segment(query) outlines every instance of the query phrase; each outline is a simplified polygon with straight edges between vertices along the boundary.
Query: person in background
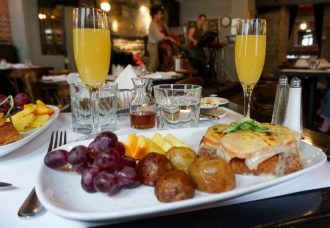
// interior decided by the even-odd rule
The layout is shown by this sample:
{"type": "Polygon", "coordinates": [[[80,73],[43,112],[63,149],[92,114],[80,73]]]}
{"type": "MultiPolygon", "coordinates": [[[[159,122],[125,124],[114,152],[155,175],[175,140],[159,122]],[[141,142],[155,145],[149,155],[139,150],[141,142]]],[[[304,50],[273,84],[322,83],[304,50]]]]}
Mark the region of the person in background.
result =
{"type": "Polygon", "coordinates": [[[204,35],[204,31],[203,27],[205,24],[207,20],[207,18],[205,14],[200,14],[196,22],[196,25],[189,27],[188,31],[188,35],[187,35],[189,43],[189,49],[188,53],[189,57],[192,62],[193,66],[197,68],[203,67],[205,62],[205,56],[203,48],[198,46],[199,39],[204,35]]]}
{"type": "Polygon", "coordinates": [[[318,130],[324,133],[329,134],[330,132],[330,90],[329,88],[321,101],[321,107],[318,109],[317,114],[320,115],[323,120],[320,127],[319,126],[318,130]]]}
{"type": "Polygon", "coordinates": [[[149,27],[148,42],[147,48],[149,53],[149,60],[148,71],[150,72],[154,72],[158,69],[159,65],[158,43],[163,40],[168,40],[175,43],[177,42],[172,38],[164,34],[167,34],[165,23],[164,24],[165,12],[164,7],[160,5],[153,5],[150,10],[150,14],[152,18],[152,20],[149,27]]]}

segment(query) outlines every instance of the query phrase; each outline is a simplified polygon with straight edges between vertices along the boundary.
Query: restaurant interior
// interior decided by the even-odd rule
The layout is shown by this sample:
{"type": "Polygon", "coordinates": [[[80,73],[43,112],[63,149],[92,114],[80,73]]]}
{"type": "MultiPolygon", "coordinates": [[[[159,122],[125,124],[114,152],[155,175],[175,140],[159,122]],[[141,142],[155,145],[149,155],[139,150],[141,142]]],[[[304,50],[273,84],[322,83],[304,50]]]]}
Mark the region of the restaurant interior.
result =
{"type": "MultiPolygon", "coordinates": [[[[39,105],[47,111],[47,105],[54,108],[36,134],[23,132],[22,143],[2,150],[1,139],[5,133],[0,131],[0,178],[0,205],[0,227],[38,227],[47,224],[51,227],[83,227],[100,226],[117,223],[110,227],[155,226],[210,227],[330,227],[330,183],[328,179],[330,146],[330,0],[63,0],[0,0],[0,115],[5,105],[4,99],[12,95],[12,102],[17,102],[15,95],[23,93],[27,95],[28,101],[11,114],[5,121],[14,121],[16,115],[32,107],[25,104],[31,102],[36,104],[36,114],[39,105]],[[286,160],[275,153],[279,161],[297,169],[277,179],[253,180],[255,173],[236,182],[235,192],[223,196],[210,195],[198,192],[196,202],[160,204],[142,190],[140,196],[132,200],[128,193],[137,194],[129,186],[119,193],[119,201],[112,201],[119,212],[106,210],[110,207],[99,195],[91,200],[79,197],[90,190],[82,183],[83,193],[68,181],[59,183],[61,175],[67,171],[63,167],[55,171],[47,168],[57,166],[43,158],[41,150],[53,149],[69,142],[76,146],[78,140],[94,138],[106,122],[119,135],[113,147],[123,158],[129,150],[133,158],[134,168],[145,158],[137,153],[140,138],[129,134],[145,134],[151,137],[148,131],[168,129],[167,133],[171,134],[173,129],[161,121],[167,117],[157,100],[160,96],[157,91],[165,88],[169,83],[172,88],[190,88],[192,93],[201,87],[200,102],[204,98],[224,103],[207,103],[203,114],[198,102],[198,121],[196,125],[175,122],[176,126],[173,135],[194,140],[197,147],[208,143],[206,135],[199,137],[198,129],[205,129],[213,124],[226,123],[245,117],[250,121],[253,133],[270,133],[258,123],[267,123],[284,125],[297,133],[295,137],[311,155],[303,156],[304,167],[293,158],[286,160]],[[74,116],[79,107],[74,107],[80,87],[72,82],[81,76],[74,42],[78,23],[82,18],[74,9],[82,7],[100,9],[106,16],[110,33],[110,62],[104,84],[88,84],[82,79],[88,89],[88,102],[89,114],[90,127],[87,133],[79,128],[77,123],[81,116],[74,116]],[[247,85],[238,73],[237,47],[240,23],[253,18],[264,19],[267,26],[243,31],[254,36],[266,34],[264,63],[257,84],[247,85]],[[102,106],[101,91],[104,85],[116,85],[116,109],[109,119],[101,119],[102,106]],[[132,106],[139,102],[140,94],[148,104],[138,104],[140,108],[151,104],[158,110],[148,120],[152,122],[150,126],[139,123],[133,124],[132,106]],[[152,22],[160,11],[164,12],[164,22],[160,41],[156,43],[157,56],[151,47],[156,44],[150,41],[152,22]],[[39,197],[40,201],[36,207],[45,213],[39,217],[22,213],[26,195],[39,197]],[[2,181],[10,183],[17,181],[22,186],[2,190],[1,185],[8,187],[2,181]],[[195,47],[202,52],[202,59],[195,59],[192,54],[195,47]],[[202,32],[194,45],[191,29],[202,32]],[[63,137],[56,134],[55,145],[52,145],[55,130],[63,130],[63,137]],[[120,142],[122,135],[128,135],[128,144],[120,142]],[[3,200],[8,207],[6,212],[2,212],[3,200]],[[157,62],[156,70],[150,69],[156,58],[157,62]],[[117,151],[120,143],[125,155],[117,151]],[[287,93],[283,93],[284,78],[287,93]],[[6,200],[1,198],[2,193],[7,194],[6,200]],[[52,130],[51,144],[47,147],[52,130]],[[41,172],[37,169],[42,162],[41,172]],[[284,110],[279,111],[285,102],[284,110]],[[57,195],[56,191],[61,192],[62,196],[57,195]],[[20,171],[15,165],[20,164],[20,171]],[[20,217],[33,218],[25,220],[20,217]]],[[[88,164],[96,163],[98,154],[86,158],[86,166],[75,166],[70,163],[77,173],[83,174],[88,164]]],[[[234,122],[228,128],[232,131],[249,131],[234,122]]],[[[150,152],[150,139],[141,139],[150,152]]],[[[155,150],[168,151],[156,143],[155,150]]],[[[242,148],[255,142],[253,136],[242,148]]],[[[185,146],[184,142],[175,141],[180,148],[185,146]]],[[[221,125],[207,131],[218,131],[221,125]]],[[[230,146],[242,142],[240,138],[230,146]]],[[[285,146],[292,145],[292,141],[287,141],[285,146]]],[[[278,168],[275,172],[285,172],[278,168]]]]}
{"type": "MultiPolygon", "coordinates": [[[[166,12],[166,21],[169,33],[179,40],[178,50],[169,54],[171,65],[160,66],[159,70],[168,71],[173,71],[175,58],[179,56],[187,61],[185,75],[193,78],[190,84],[197,83],[203,85],[203,96],[208,96],[212,94],[227,98],[239,104],[243,105],[243,98],[235,67],[234,56],[234,48],[235,18],[257,17],[267,19],[267,46],[266,57],[260,81],[257,85],[252,98],[252,109],[263,113],[267,116],[271,116],[275,97],[278,75],[274,74],[282,69],[309,69],[317,61],[319,69],[327,69],[330,56],[329,50],[330,46],[329,10],[330,6],[327,1],[251,1],[223,1],[219,2],[210,0],[205,4],[200,1],[176,0],[160,1],[133,1],[117,0],[111,1],[93,0],[58,1],[52,0],[12,1],[2,0],[1,5],[2,16],[0,20],[1,68],[5,69],[7,63],[18,64],[17,68],[25,68],[30,70],[1,70],[1,92],[5,95],[26,91],[31,99],[35,100],[46,95],[46,103],[64,106],[69,103],[68,87],[63,83],[45,83],[41,80],[43,75],[62,75],[77,71],[73,55],[72,38],[72,8],[79,6],[87,6],[98,7],[104,2],[109,3],[109,21],[111,29],[112,55],[109,74],[116,73],[129,64],[134,66],[143,65],[147,66],[149,61],[149,54],[147,50],[148,34],[148,28],[150,21],[149,9],[152,4],[163,4],[166,12]],[[195,69],[189,62],[187,35],[187,28],[196,21],[197,16],[202,13],[207,16],[207,22],[204,26],[205,31],[212,31],[217,34],[215,39],[209,44],[205,44],[204,49],[206,57],[202,70],[195,69]],[[35,71],[36,76],[31,76],[31,71],[35,71]],[[31,66],[38,66],[41,68],[31,69],[31,66]]],[[[313,106],[303,105],[304,113],[313,107],[313,123],[307,123],[307,115],[304,115],[304,125],[316,130],[321,124],[316,111],[321,104],[321,100],[327,91],[329,78],[323,76],[317,79],[313,106]]],[[[303,104],[308,104],[309,90],[309,79],[306,75],[303,81],[303,104]]]]}

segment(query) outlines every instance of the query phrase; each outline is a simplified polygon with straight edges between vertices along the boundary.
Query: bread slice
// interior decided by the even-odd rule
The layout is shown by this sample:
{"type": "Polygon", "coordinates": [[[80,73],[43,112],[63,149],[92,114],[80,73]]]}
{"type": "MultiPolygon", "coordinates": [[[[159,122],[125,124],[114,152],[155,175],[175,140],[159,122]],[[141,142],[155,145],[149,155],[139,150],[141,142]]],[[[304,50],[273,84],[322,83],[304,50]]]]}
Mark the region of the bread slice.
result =
{"type": "Polygon", "coordinates": [[[18,140],[19,138],[20,140],[20,135],[15,128],[11,122],[5,122],[3,115],[3,113],[0,113],[0,145],[4,145],[18,140]]]}

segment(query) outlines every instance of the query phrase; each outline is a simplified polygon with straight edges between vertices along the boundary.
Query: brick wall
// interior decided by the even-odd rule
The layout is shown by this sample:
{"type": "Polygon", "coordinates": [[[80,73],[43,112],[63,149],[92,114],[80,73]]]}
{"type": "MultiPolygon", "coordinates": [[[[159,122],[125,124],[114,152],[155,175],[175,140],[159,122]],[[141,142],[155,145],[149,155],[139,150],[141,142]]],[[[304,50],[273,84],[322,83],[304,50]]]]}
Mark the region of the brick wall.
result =
{"type": "Polygon", "coordinates": [[[12,38],[10,24],[10,18],[9,13],[8,0],[0,0],[0,42],[3,41],[8,42],[12,42],[12,38]]]}

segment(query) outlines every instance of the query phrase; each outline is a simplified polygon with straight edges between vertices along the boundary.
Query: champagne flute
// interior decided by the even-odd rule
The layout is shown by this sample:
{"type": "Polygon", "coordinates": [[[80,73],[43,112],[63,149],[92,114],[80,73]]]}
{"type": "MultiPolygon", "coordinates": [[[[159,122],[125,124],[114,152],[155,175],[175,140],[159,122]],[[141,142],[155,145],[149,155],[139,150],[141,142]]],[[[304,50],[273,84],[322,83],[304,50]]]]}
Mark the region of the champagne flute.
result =
{"type": "Polygon", "coordinates": [[[237,26],[237,30],[235,46],[235,65],[239,80],[243,88],[244,96],[244,117],[250,118],[250,106],[252,93],[255,86],[259,79],[264,65],[266,48],[266,20],[262,19],[239,19],[237,26]]]}
{"type": "Polygon", "coordinates": [[[101,131],[101,127],[99,119],[99,87],[105,82],[110,63],[110,32],[108,24],[108,17],[106,13],[100,9],[90,8],[75,8],[73,11],[73,41],[74,55],[78,71],[83,82],[86,86],[90,94],[90,98],[92,123],[92,128],[91,137],[101,131]]]}

